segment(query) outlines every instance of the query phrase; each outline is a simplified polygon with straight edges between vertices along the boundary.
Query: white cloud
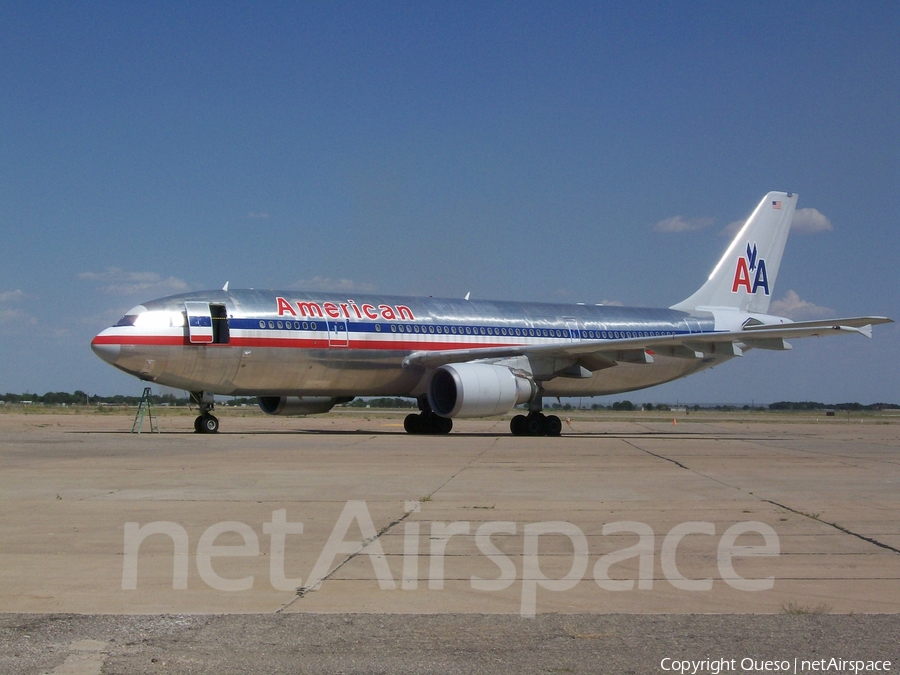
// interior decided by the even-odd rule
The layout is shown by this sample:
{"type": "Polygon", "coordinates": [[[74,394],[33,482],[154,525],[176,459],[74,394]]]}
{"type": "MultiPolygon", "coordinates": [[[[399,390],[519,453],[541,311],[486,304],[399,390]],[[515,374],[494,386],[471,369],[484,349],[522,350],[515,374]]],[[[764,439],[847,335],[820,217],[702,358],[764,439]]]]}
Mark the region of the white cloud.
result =
{"type": "Polygon", "coordinates": [[[27,314],[19,309],[0,309],[0,326],[26,323],[30,325],[35,325],[37,322],[36,318],[27,314]]]}
{"type": "Polygon", "coordinates": [[[792,232],[808,234],[814,234],[833,230],[832,222],[823,214],[814,208],[806,208],[795,211],[791,229],[792,232]]]}
{"type": "Polygon", "coordinates": [[[797,320],[823,318],[834,313],[832,309],[825,307],[816,305],[812,303],[801,299],[797,293],[792,290],[788,290],[782,299],[772,301],[770,305],[769,313],[797,320]]]}
{"type": "Polygon", "coordinates": [[[744,225],[746,223],[746,219],[741,219],[743,220],[738,220],[731,223],[724,228],[721,233],[723,236],[727,236],[731,238],[735,237],[739,231],[744,225]]]}
{"type": "Polygon", "coordinates": [[[118,268],[112,267],[102,272],[82,272],[77,277],[82,280],[102,283],[101,289],[106,293],[114,295],[160,294],[181,292],[187,290],[188,286],[184,281],[174,277],[163,278],[160,274],[153,272],[128,272],[118,268]]]}
{"type": "Polygon", "coordinates": [[[659,221],[653,228],[654,231],[665,233],[676,233],[700,230],[708,227],[713,224],[714,219],[706,217],[702,218],[685,218],[679,215],[659,221]]]}
{"type": "Polygon", "coordinates": [[[247,218],[256,220],[261,219],[267,219],[270,217],[269,212],[263,211],[261,212],[251,212],[247,214],[247,218]]]}
{"type": "Polygon", "coordinates": [[[22,290],[18,289],[17,290],[0,292],[0,328],[5,328],[14,329],[25,324],[30,325],[37,325],[37,318],[16,307],[8,306],[24,299],[25,295],[22,290]]]}
{"type": "Polygon", "coordinates": [[[375,290],[375,285],[365,282],[358,282],[345,278],[335,279],[319,276],[299,281],[294,285],[302,289],[326,291],[349,292],[369,292],[375,290]]]}
{"type": "MultiPolygon", "coordinates": [[[[833,230],[833,226],[828,218],[814,208],[806,208],[795,211],[791,228],[792,232],[803,234],[813,234],[833,230]]],[[[721,231],[722,236],[734,237],[746,222],[746,218],[731,223],[721,231]]]]}
{"type": "Polygon", "coordinates": [[[624,303],[620,301],[614,300],[603,300],[600,304],[607,306],[624,306],[624,303]]]}

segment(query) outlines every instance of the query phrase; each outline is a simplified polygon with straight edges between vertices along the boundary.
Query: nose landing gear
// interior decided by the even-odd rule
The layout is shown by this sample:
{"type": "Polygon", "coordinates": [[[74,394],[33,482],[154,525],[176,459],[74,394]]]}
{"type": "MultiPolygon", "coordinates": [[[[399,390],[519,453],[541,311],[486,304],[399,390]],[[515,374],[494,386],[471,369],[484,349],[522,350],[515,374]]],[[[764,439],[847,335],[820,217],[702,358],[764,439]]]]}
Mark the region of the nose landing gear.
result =
{"type": "Polygon", "coordinates": [[[219,429],[219,422],[217,418],[210,414],[204,414],[197,417],[194,422],[194,429],[196,433],[217,433],[219,429]]]}
{"type": "Polygon", "coordinates": [[[190,392],[190,397],[192,402],[198,405],[201,414],[194,420],[194,429],[195,433],[217,433],[219,430],[219,420],[210,412],[214,409],[215,403],[213,394],[206,392],[190,392]]]}

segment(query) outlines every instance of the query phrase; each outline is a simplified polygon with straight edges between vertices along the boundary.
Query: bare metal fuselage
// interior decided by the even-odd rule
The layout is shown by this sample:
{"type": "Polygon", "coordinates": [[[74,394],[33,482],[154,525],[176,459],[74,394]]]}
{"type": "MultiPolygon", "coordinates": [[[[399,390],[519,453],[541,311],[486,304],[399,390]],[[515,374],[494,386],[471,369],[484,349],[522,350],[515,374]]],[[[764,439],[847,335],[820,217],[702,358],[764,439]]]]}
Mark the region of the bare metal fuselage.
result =
{"type": "MultiPolygon", "coordinates": [[[[425,392],[431,369],[403,364],[411,353],[519,345],[537,346],[563,342],[598,341],[657,335],[690,335],[715,331],[713,315],[660,309],[372,296],[341,297],[334,294],[242,290],[192,293],[150,301],[130,312],[119,324],[100,333],[91,345],[98,355],[118,368],[141,379],[176,388],[227,395],[290,396],[420,396],[425,392]],[[203,318],[192,317],[192,309],[212,306],[217,333],[210,340],[203,318]]],[[[680,378],[728,360],[729,355],[709,355],[699,360],[654,355],[651,363],[622,363],[578,377],[557,376],[540,382],[542,396],[593,396],[636,390],[680,378]]]]}

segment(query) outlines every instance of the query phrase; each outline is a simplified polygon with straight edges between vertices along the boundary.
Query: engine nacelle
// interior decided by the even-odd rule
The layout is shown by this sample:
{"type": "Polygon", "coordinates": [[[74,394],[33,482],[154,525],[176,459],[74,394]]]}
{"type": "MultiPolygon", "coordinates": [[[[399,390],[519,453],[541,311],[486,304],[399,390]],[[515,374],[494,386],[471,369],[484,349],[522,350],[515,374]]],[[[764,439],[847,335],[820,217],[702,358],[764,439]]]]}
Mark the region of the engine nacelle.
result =
{"type": "Polygon", "coordinates": [[[267,397],[258,397],[258,405],[263,412],[272,415],[286,416],[316,414],[328,412],[336,403],[345,402],[352,399],[318,396],[290,396],[284,397],[271,396],[267,397]]]}
{"type": "Polygon", "coordinates": [[[427,392],[429,403],[433,411],[440,416],[452,418],[480,417],[504,414],[511,410],[516,404],[528,402],[537,394],[537,387],[531,379],[514,374],[509,367],[480,363],[459,363],[445,365],[437,368],[430,379],[427,392]]]}

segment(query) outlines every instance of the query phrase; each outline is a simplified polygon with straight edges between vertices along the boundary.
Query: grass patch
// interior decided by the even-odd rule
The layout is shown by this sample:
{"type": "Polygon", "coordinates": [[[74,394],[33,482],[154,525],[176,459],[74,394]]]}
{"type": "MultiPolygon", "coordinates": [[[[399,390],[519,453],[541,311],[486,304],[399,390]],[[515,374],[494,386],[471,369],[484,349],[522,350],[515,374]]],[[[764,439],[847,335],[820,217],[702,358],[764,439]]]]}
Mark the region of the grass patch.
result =
{"type": "Polygon", "coordinates": [[[790,600],[787,604],[782,604],[781,609],[782,613],[790,615],[820,615],[829,613],[833,608],[825,603],[816,605],[806,605],[790,600]]]}

